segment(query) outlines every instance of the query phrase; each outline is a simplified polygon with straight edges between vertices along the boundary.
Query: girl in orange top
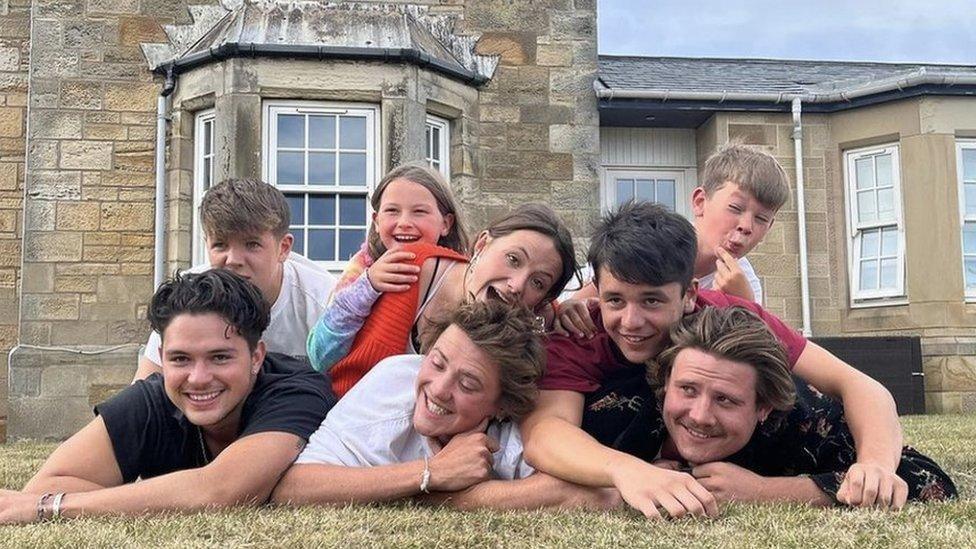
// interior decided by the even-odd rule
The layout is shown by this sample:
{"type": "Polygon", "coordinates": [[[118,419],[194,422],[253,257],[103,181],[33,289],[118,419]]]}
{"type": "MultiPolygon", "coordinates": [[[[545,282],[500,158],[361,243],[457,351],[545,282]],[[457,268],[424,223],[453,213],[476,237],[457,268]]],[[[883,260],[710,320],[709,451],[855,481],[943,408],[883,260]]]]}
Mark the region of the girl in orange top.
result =
{"type": "MultiPolygon", "coordinates": [[[[473,254],[470,261],[448,250],[426,244],[409,245],[401,251],[415,256],[408,263],[419,268],[417,280],[407,292],[379,294],[374,285],[360,283],[341,293],[319,321],[309,338],[309,356],[332,375],[334,390],[341,396],[381,359],[397,354],[420,352],[418,342],[430,319],[440,318],[464,301],[494,299],[540,311],[559,294],[576,272],[575,257],[570,232],[549,207],[539,204],[526,204],[493,223],[479,235],[471,249],[473,254]],[[336,355],[340,358],[327,364],[320,362],[320,358],[336,355]],[[343,348],[354,334],[355,338],[347,353],[343,348]]],[[[373,280],[373,267],[366,271],[366,280],[373,280]]]]}

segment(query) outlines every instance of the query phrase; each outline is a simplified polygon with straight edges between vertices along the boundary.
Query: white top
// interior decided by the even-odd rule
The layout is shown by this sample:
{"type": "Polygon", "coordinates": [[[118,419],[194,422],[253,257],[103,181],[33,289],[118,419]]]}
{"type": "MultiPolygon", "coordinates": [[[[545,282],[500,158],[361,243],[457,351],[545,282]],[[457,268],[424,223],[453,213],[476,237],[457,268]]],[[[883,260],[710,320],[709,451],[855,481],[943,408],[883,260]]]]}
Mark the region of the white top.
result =
{"type": "MultiPolygon", "coordinates": [[[[318,429],[311,437],[295,463],[324,463],[353,467],[376,466],[408,462],[434,456],[427,439],[413,429],[412,419],[416,398],[416,379],[424,356],[418,355],[400,355],[384,359],[365,375],[330,411],[318,429]]],[[[486,433],[499,442],[499,450],[493,454],[493,471],[495,478],[509,480],[527,477],[535,471],[522,459],[522,442],[517,426],[512,422],[491,422],[486,433]]]]}
{"type": "MultiPolygon", "coordinates": [[[[763,291],[761,283],[752,266],[746,257],[741,257],[737,261],[745,276],[746,277],[754,295],[754,301],[761,306],[763,305],[763,291]]],[[[700,288],[705,289],[714,289],[714,279],[715,271],[698,279],[700,288]]]]}
{"type": "MultiPolygon", "coordinates": [[[[299,254],[292,252],[283,264],[283,278],[280,292],[270,311],[270,323],[262,336],[268,351],[302,357],[307,356],[306,343],[308,334],[326,308],[328,298],[336,283],[334,276],[318,265],[299,254]]],[[[160,341],[158,333],[153,330],[146,345],[144,356],[157,365],[162,364],[159,353],[160,341]]],[[[189,269],[188,272],[197,273],[210,269],[210,264],[202,264],[189,269]]]]}

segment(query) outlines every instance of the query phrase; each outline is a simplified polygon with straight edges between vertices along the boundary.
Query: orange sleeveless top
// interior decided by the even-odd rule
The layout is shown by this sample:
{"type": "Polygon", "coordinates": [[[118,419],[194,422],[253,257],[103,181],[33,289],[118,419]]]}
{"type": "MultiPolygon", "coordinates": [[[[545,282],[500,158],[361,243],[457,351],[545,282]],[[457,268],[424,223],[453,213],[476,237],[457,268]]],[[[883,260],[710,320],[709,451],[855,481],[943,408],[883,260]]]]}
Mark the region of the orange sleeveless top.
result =
{"type": "MultiPolygon", "coordinates": [[[[407,291],[394,293],[390,292],[382,294],[373,306],[370,313],[363,326],[358,332],[349,353],[329,369],[334,392],[340,398],[358,382],[375,364],[387,357],[402,354],[406,351],[420,296],[420,283],[411,286],[407,291]]],[[[420,266],[429,258],[440,257],[467,263],[468,258],[454,250],[426,243],[415,243],[404,247],[403,250],[415,253],[416,257],[409,263],[420,266]]],[[[437,280],[431,280],[431,284],[435,284],[437,280]]]]}

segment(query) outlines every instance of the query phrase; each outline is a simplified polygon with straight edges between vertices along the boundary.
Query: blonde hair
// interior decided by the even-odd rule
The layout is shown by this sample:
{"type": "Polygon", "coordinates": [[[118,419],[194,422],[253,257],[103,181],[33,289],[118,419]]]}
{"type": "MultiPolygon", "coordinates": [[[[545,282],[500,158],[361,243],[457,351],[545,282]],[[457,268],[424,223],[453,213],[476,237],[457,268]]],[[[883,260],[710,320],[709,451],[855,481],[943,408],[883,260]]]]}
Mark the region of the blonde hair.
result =
{"type": "Polygon", "coordinates": [[[709,198],[727,182],[735,183],[755,197],[764,207],[777,211],[784,205],[790,196],[789,180],[785,171],[773,156],[763,151],[738,143],[733,142],[726,145],[707,159],[703,168],[702,187],[709,198]]]}

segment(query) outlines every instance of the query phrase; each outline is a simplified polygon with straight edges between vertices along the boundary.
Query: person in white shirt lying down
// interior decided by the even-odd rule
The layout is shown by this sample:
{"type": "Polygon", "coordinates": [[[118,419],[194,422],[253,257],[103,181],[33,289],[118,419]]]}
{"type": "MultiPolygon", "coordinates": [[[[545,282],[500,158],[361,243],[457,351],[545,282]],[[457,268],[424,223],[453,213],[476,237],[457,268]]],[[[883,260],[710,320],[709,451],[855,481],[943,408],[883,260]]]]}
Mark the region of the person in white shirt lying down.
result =
{"type": "Polygon", "coordinates": [[[424,354],[393,356],[379,363],[333,408],[273,493],[272,502],[296,504],[338,504],[388,501],[417,496],[426,501],[445,502],[459,508],[523,509],[545,507],[611,508],[621,504],[616,489],[582,487],[533,470],[522,458],[522,446],[516,422],[533,408],[537,381],[544,369],[545,353],[531,313],[523,308],[513,308],[498,300],[466,304],[422,335],[424,354]]]}

